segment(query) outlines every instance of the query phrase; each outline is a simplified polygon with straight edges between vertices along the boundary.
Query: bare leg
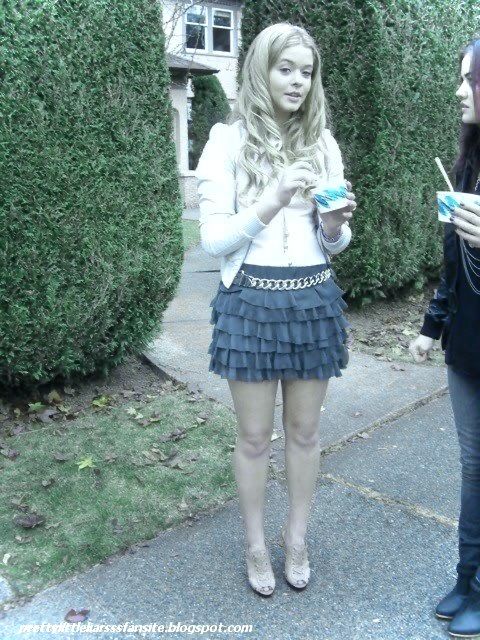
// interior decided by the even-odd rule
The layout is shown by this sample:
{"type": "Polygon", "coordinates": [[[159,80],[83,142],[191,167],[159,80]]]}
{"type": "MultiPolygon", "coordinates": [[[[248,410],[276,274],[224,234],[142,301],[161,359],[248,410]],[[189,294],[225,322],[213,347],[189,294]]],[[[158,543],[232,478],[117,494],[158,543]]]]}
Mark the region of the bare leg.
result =
{"type": "Polygon", "coordinates": [[[234,404],[238,425],[237,437],[233,460],[241,510],[244,522],[248,547],[251,551],[265,549],[264,528],[264,500],[266,483],[268,472],[271,437],[273,430],[274,409],[278,380],[258,382],[246,382],[234,380],[228,380],[234,404]]]}
{"type": "Polygon", "coordinates": [[[313,380],[282,380],[283,406],[283,421],[286,441],[285,450],[286,469],[289,498],[289,511],[286,529],[286,544],[291,545],[299,545],[303,544],[306,532],[308,517],[317,479],[320,453],[319,438],[319,421],[322,403],[325,397],[328,384],[328,380],[311,379],[313,380]]]}

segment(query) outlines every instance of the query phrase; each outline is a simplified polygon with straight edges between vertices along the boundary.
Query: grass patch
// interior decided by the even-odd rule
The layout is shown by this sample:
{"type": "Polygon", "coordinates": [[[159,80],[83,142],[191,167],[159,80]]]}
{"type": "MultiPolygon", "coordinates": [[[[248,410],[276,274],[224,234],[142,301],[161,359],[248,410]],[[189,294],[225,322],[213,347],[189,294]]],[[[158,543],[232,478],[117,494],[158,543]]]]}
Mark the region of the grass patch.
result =
{"type": "Polygon", "coordinates": [[[19,596],[30,595],[140,541],[153,537],[158,531],[192,517],[195,513],[223,503],[235,495],[236,489],[231,464],[231,454],[235,438],[235,417],[226,407],[172,386],[168,386],[156,395],[147,395],[144,402],[130,402],[115,406],[111,397],[102,396],[94,401],[101,406],[91,408],[75,420],[46,424],[36,421],[26,431],[9,437],[0,457],[0,477],[2,488],[0,507],[0,571],[19,596]],[[45,522],[33,528],[25,528],[14,523],[15,516],[25,517],[32,513],[43,515],[45,522]],[[6,457],[7,452],[19,451],[15,458],[6,457]],[[57,454],[64,454],[65,462],[55,460],[57,454]]]}
{"type": "Polygon", "coordinates": [[[199,224],[197,220],[182,220],[183,230],[183,239],[185,251],[186,251],[200,243],[200,233],[199,224]]]}

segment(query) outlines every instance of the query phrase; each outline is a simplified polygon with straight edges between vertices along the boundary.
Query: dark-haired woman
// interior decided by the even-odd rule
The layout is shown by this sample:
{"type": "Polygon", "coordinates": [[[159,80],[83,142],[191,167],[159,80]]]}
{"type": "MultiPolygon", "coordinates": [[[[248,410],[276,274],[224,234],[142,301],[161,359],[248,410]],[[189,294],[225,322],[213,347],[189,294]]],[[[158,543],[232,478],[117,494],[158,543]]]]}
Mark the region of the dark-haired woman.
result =
{"type": "MultiPolygon", "coordinates": [[[[445,228],[444,249],[444,269],[439,287],[427,310],[420,334],[410,345],[410,350],[417,363],[425,360],[434,343],[441,335],[448,371],[449,389],[461,454],[462,476],[459,528],[459,561],[457,565],[457,581],[452,591],[445,596],[436,607],[436,617],[450,621],[448,631],[452,636],[465,638],[480,637],[480,206],[461,204],[445,228]]],[[[461,101],[462,113],[462,129],[459,157],[455,166],[456,178],[456,190],[466,193],[478,193],[480,201],[480,38],[472,41],[464,50],[461,57],[461,84],[456,94],[461,101]]]]}

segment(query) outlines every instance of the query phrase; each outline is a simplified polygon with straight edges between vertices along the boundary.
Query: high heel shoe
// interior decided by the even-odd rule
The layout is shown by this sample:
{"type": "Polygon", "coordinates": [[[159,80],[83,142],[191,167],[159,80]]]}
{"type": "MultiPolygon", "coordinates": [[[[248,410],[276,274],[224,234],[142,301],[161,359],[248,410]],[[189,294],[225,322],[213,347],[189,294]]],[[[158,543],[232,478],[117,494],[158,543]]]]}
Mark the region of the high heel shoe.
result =
{"type": "Polygon", "coordinates": [[[285,552],[285,575],[288,583],[293,587],[300,590],[307,586],[310,576],[310,571],[306,544],[290,546],[286,544],[285,538],[286,532],[284,527],[281,533],[282,540],[285,552]]]}
{"type": "Polygon", "coordinates": [[[253,590],[263,596],[271,596],[275,587],[275,580],[268,553],[266,550],[254,551],[250,551],[247,547],[246,555],[248,579],[253,590]]]}

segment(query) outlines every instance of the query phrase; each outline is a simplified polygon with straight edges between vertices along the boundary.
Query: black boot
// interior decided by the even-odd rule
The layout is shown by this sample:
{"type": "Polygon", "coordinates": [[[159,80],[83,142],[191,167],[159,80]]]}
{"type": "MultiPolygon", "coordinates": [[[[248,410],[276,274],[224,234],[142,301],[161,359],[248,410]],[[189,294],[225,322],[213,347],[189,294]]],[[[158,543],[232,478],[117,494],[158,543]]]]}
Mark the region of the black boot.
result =
{"type": "Polygon", "coordinates": [[[435,610],[435,615],[439,618],[445,620],[451,620],[465,602],[470,592],[470,582],[472,575],[458,574],[457,582],[454,588],[440,601],[435,610]]]}
{"type": "Polygon", "coordinates": [[[448,631],[453,637],[470,638],[480,637],[480,583],[476,577],[473,577],[470,584],[470,592],[464,604],[455,616],[448,626],[448,631]]]}

